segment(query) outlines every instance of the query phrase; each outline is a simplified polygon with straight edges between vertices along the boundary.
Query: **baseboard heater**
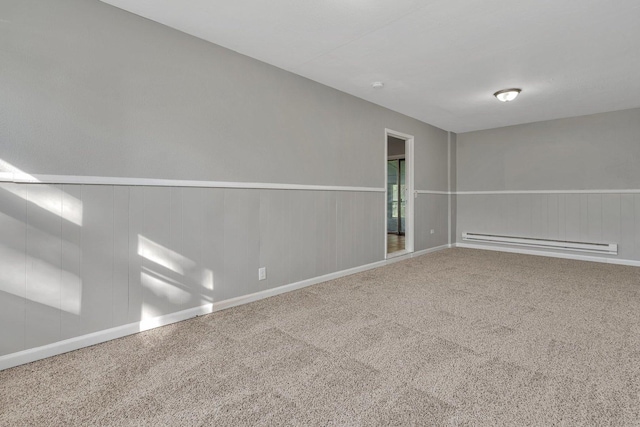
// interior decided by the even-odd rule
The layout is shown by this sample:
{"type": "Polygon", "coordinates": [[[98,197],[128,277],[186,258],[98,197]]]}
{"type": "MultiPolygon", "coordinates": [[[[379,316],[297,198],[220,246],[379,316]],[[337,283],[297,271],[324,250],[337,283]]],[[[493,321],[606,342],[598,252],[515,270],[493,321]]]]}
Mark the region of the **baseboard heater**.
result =
{"type": "Polygon", "coordinates": [[[618,245],[610,243],[597,243],[583,242],[563,241],[544,239],[530,238],[510,236],[491,235],[463,232],[462,237],[464,241],[482,242],[489,243],[504,244],[527,247],[574,251],[595,253],[617,255],[618,251],[618,245]]]}

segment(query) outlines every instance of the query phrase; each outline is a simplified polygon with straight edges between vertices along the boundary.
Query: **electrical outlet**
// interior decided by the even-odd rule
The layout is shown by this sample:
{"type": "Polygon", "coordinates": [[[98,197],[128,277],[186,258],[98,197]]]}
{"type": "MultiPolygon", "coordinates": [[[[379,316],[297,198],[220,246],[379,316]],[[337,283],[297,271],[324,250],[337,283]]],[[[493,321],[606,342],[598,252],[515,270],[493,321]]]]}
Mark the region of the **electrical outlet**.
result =
{"type": "Polygon", "coordinates": [[[434,234],[435,232],[434,228],[433,230],[432,228],[430,231],[430,234],[434,234]]]}
{"type": "Polygon", "coordinates": [[[266,278],[266,267],[262,267],[260,268],[259,269],[258,276],[259,280],[265,280],[266,278]]]}

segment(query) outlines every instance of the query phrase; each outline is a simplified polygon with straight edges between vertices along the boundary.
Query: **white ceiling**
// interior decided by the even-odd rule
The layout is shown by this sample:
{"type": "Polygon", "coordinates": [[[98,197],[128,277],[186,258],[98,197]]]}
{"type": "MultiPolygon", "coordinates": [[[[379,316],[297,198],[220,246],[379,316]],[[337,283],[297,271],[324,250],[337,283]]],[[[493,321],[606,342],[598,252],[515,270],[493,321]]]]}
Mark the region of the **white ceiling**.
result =
{"type": "Polygon", "coordinates": [[[118,7],[287,70],[447,130],[462,132],[558,118],[640,107],[640,1],[634,0],[292,0],[102,0],[118,7]],[[492,95],[496,90],[518,86],[524,90],[518,99],[510,103],[499,103],[492,95]],[[386,84],[382,90],[372,89],[371,82],[380,80],[386,84]]]}

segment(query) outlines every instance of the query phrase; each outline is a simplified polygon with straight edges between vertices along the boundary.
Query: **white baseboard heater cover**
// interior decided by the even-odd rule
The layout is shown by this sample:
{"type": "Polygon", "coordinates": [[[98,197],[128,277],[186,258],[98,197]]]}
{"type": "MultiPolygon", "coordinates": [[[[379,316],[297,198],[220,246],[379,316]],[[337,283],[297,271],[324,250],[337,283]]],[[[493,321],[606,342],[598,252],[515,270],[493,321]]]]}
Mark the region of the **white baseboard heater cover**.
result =
{"type": "Polygon", "coordinates": [[[519,246],[573,251],[617,255],[618,253],[618,245],[611,243],[599,243],[581,242],[563,241],[544,239],[509,236],[493,235],[463,232],[462,235],[463,240],[468,241],[503,244],[519,246]]]}

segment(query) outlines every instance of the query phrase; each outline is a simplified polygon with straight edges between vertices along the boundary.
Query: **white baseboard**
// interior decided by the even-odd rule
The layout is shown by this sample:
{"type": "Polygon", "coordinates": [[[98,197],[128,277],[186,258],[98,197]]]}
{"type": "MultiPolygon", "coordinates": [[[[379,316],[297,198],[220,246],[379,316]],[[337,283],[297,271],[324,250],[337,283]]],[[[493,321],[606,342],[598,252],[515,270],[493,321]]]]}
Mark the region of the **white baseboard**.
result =
{"type": "Polygon", "coordinates": [[[454,243],[453,247],[487,250],[512,253],[559,258],[603,263],[623,265],[640,267],[640,261],[623,259],[611,258],[574,254],[539,250],[531,250],[519,248],[478,244],[460,243],[454,243]]]}
{"type": "Polygon", "coordinates": [[[386,259],[385,264],[389,264],[405,260],[419,256],[438,251],[451,248],[452,246],[448,244],[413,252],[391,257],[386,259]]]}
{"type": "Polygon", "coordinates": [[[417,251],[411,254],[411,258],[424,255],[427,254],[440,251],[442,250],[449,249],[453,246],[449,244],[446,244],[439,246],[418,251],[417,251]]]}
{"type": "Polygon", "coordinates": [[[380,261],[324,275],[282,286],[197,307],[112,328],[60,341],[46,345],[6,355],[0,357],[0,370],[6,369],[64,353],[137,333],[143,331],[189,319],[194,317],[211,313],[299,289],[316,284],[387,265],[395,262],[444,249],[449,248],[449,244],[408,254],[403,256],[387,260],[380,261]]]}

